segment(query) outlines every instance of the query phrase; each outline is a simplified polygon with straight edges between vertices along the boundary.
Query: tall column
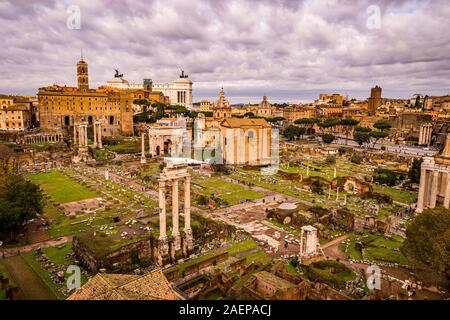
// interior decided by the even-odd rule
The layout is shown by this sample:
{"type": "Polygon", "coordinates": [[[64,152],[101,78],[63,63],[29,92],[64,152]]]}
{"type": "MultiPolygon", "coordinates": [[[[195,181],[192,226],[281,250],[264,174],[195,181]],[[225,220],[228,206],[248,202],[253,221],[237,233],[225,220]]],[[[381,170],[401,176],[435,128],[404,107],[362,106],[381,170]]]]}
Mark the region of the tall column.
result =
{"type": "Polygon", "coordinates": [[[166,230],[166,209],[165,188],[165,182],[160,180],[159,185],[159,215],[160,231],[159,240],[165,240],[167,239],[166,230]]]}
{"type": "Polygon", "coordinates": [[[179,204],[178,183],[178,179],[174,179],[173,181],[172,179],[172,217],[173,227],[172,236],[174,237],[175,245],[175,250],[179,250],[181,246],[180,242],[179,223],[179,204]]]}
{"type": "Polygon", "coordinates": [[[433,171],[432,180],[431,192],[430,205],[429,207],[432,209],[436,207],[437,193],[438,186],[438,182],[439,172],[437,171],[433,171]]]}
{"type": "Polygon", "coordinates": [[[419,190],[417,206],[416,212],[418,213],[422,213],[425,205],[425,192],[427,181],[427,170],[423,168],[422,167],[421,172],[420,185],[419,190]]]}
{"type": "Polygon", "coordinates": [[[191,215],[190,211],[191,209],[190,188],[190,180],[191,178],[189,176],[185,178],[184,195],[184,212],[185,226],[184,228],[186,233],[188,231],[191,231],[191,215]]]}
{"type": "Polygon", "coordinates": [[[447,209],[449,209],[450,207],[450,172],[447,172],[446,175],[446,183],[444,203],[444,207],[447,209]]]}
{"type": "Polygon", "coordinates": [[[185,177],[184,196],[184,228],[185,232],[186,248],[188,251],[193,249],[193,238],[191,226],[191,209],[190,188],[190,182],[191,178],[192,177],[189,176],[185,177]]]}
{"type": "Polygon", "coordinates": [[[79,146],[82,147],[83,145],[83,138],[82,129],[82,125],[79,125],[78,128],[78,136],[79,146]]]}
{"type": "Polygon", "coordinates": [[[148,139],[149,153],[152,158],[153,156],[152,137],[150,133],[150,130],[148,130],[148,139]]]}
{"type": "Polygon", "coordinates": [[[96,148],[97,146],[97,127],[95,121],[93,124],[93,130],[94,142],[93,147],[96,148]]]}
{"type": "Polygon", "coordinates": [[[145,133],[142,133],[141,136],[141,164],[145,164],[146,163],[145,148],[145,133]]]}
{"type": "Polygon", "coordinates": [[[102,141],[102,129],[101,124],[99,121],[97,124],[97,131],[98,135],[97,140],[98,146],[99,148],[103,148],[102,141]]]}
{"type": "Polygon", "coordinates": [[[85,146],[88,146],[88,140],[87,129],[87,125],[85,125],[84,128],[85,142],[85,146]]]}

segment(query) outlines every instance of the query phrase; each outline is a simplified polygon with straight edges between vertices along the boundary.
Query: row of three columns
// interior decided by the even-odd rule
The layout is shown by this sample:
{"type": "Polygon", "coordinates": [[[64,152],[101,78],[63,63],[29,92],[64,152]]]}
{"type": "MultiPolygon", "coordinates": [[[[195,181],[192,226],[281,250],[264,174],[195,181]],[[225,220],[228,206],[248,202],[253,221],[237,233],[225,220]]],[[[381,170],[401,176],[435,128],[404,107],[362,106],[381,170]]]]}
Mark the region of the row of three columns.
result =
{"type": "MultiPolygon", "coordinates": [[[[172,222],[173,226],[172,233],[175,243],[175,250],[180,250],[181,246],[179,227],[179,204],[178,179],[172,179],[172,222]]],[[[159,241],[167,241],[166,224],[166,181],[159,181],[159,196],[160,232],[159,241]]],[[[185,233],[189,238],[192,234],[190,216],[190,176],[186,177],[185,176],[184,196],[184,229],[185,233]]]]}

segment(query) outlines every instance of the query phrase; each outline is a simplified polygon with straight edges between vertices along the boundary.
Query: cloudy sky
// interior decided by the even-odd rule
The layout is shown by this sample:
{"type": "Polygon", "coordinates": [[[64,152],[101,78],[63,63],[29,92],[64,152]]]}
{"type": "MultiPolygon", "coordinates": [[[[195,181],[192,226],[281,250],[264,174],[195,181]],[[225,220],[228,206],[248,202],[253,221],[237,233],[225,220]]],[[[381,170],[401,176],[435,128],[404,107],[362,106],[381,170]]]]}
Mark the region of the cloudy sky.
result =
{"type": "Polygon", "coordinates": [[[156,82],[168,82],[176,79],[183,67],[194,82],[194,100],[216,97],[222,85],[232,102],[259,101],[264,93],[273,101],[305,101],[315,99],[320,92],[337,92],[358,98],[366,98],[374,84],[382,85],[384,97],[408,97],[417,92],[432,95],[450,93],[450,7],[447,0],[419,0],[415,1],[385,0],[261,0],[154,0],[75,0],[71,1],[51,0],[0,0],[0,36],[2,43],[0,54],[0,93],[36,94],[38,88],[56,83],[75,85],[75,65],[82,49],[89,66],[91,87],[102,85],[114,75],[114,68],[118,68],[127,80],[140,83],[143,78],[151,78],[156,82]]]}

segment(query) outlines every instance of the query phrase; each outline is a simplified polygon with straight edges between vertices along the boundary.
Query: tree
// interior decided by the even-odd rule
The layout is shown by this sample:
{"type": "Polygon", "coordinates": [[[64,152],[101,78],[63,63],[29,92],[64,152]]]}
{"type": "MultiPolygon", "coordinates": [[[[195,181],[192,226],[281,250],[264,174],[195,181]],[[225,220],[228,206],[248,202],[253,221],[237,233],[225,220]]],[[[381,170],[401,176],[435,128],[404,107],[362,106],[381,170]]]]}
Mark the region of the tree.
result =
{"type": "Polygon", "coordinates": [[[408,173],[408,177],[411,182],[416,184],[420,183],[421,171],[421,167],[423,160],[424,159],[415,159],[413,162],[411,167],[408,173]]]}
{"type": "Polygon", "coordinates": [[[382,168],[376,168],[374,172],[373,179],[373,181],[378,183],[380,184],[384,184],[390,186],[395,186],[399,181],[399,180],[403,179],[403,176],[391,170],[382,168]]]}
{"type": "Polygon", "coordinates": [[[370,128],[358,126],[355,129],[356,132],[359,132],[368,133],[372,131],[372,129],[370,128]]]}
{"type": "Polygon", "coordinates": [[[389,134],[388,132],[380,131],[373,131],[369,133],[369,135],[372,139],[373,137],[373,147],[375,147],[376,143],[381,139],[382,139],[386,138],[389,134]]]}
{"type": "Polygon", "coordinates": [[[369,134],[364,132],[359,132],[359,131],[354,134],[354,141],[358,143],[361,147],[364,143],[366,143],[370,142],[370,136],[369,134]]]}
{"type": "Polygon", "coordinates": [[[359,124],[359,121],[356,120],[351,118],[345,118],[347,119],[343,119],[340,121],[340,125],[344,127],[344,132],[346,137],[345,144],[347,144],[349,134],[350,134],[351,129],[359,124]]]}
{"type": "Polygon", "coordinates": [[[0,234],[4,236],[9,233],[9,239],[13,240],[14,236],[25,221],[35,218],[37,215],[42,213],[43,207],[43,195],[39,188],[31,182],[24,180],[20,175],[11,175],[6,178],[6,183],[0,194],[0,234]]]}
{"type": "Polygon", "coordinates": [[[255,114],[252,112],[248,112],[244,114],[244,117],[251,118],[255,117],[255,114]]]}
{"type": "Polygon", "coordinates": [[[142,108],[144,113],[147,113],[149,105],[150,107],[151,105],[150,101],[149,101],[145,99],[135,99],[133,102],[133,104],[142,106],[144,108],[142,108]]]}
{"type": "Polygon", "coordinates": [[[304,133],[306,131],[300,130],[305,128],[300,128],[296,126],[292,125],[290,125],[284,130],[283,135],[290,141],[294,140],[300,136],[304,134],[304,133]]]}
{"type": "Polygon", "coordinates": [[[324,134],[320,137],[322,137],[322,141],[327,144],[331,144],[335,139],[335,136],[332,134],[324,134]]]}
{"type": "Polygon", "coordinates": [[[380,121],[376,122],[373,126],[375,128],[381,131],[385,131],[391,129],[392,127],[388,122],[384,121],[380,121]]]}
{"type": "Polygon", "coordinates": [[[320,123],[320,120],[316,118],[302,118],[301,119],[297,119],[294,123],[301,126],[302,127],[306,128],[306,133],[310,135],[313,130],[313,126],[320,123]]]}
{"type": "Polygon", "coordinates": [[[318,178],[311,183],[311,190],[312,192],[320,195],[324,194],[323,187],[323,186],[320,180],[318,178]]]}
{"type": "Polygon", "coordinates": [[[422,213],[416,216],[407,228],[406,233],[406,239],[402,248],[402,251],[409,260],[418,267],[430,269],[443,274],[450,280],[450,210],[441,208],[426,210],[422,213]]]}
{"type": "Polygon", "coordinates": [[[341,119],[334,118],[330,118],[318,124],[318,126],[324,129],[332,128],[331,129],[333,130],[337,126],[341,124],[341,119]]]}
{"type": "Polygon", "coordinates": [[[361,157],[358,155],[355,154],[351,156],[350,161],[355,164],[361,164],[363,160],[362,157],[361,157]]]}
{"type": "Polygon", "coordinates": [[[200,113],[204,114],[206,118],[207,117],[213,117],[213,112],[209,111],[201,111],[200,113]]]}
{"type": "Polygon", "coordinates": [[[266,122],[267,121],[271,123],[274,123],[283,121],[287,120],[283,117],[274,117],[272,118],[266,118],[266,122]]]}

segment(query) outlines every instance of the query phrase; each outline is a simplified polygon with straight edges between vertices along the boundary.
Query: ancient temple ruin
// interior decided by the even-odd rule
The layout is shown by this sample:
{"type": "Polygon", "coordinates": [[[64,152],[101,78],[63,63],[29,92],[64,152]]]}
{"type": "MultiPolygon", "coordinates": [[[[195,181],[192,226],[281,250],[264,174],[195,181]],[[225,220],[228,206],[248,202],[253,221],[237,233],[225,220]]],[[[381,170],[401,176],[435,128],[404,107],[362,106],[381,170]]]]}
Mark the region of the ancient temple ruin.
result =
{"type": "Polygon", "coordinates": [[[159,222],[160,226],[159,239],[159,263],[162,264],[164,259],[169,256],[173,259],[180,250],[186,255],[193,247],[193,241],[191,225],[190,200],[190,177],[187,164],[175,164],[168,159],[166,162],[166,166],[163,170],[158,179],[159,183],[159,222]],[[168,237],[167,233],[166,216],[166,191],[170,185],[172,189],[172,234],[168,237]],[[180,234],[179,225],[179,182],[184,179],[184,237],[180,234]]]}

